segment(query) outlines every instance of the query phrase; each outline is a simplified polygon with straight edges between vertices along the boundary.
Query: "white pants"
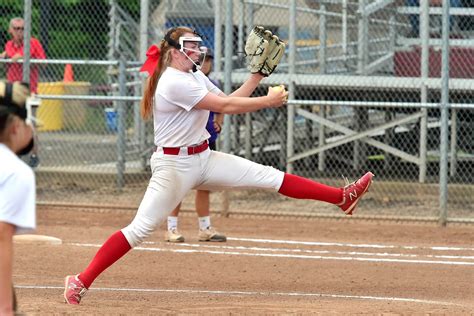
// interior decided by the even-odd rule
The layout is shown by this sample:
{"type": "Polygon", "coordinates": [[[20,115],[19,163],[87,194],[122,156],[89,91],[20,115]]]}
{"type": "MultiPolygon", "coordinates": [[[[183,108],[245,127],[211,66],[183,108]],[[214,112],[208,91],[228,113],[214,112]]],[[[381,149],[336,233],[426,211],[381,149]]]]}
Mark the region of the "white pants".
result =
{"type": "Polygon", "coordinates": [[[143,239],[150,235],[155,229],[183,199],[188,192],[193,189],[210,190],[220,189],[219,190],[243,188],[255,188],[280,190],[284,176],[283,172],[272,167],[261,165],[240,157],[207,149],[202,153],[191,155],[166,155],[159,151],[154,153],[151,158],[152,175],[146,192],[132,223],[122,230],[131,247],[135,247],[141,243],[143,239]]]}

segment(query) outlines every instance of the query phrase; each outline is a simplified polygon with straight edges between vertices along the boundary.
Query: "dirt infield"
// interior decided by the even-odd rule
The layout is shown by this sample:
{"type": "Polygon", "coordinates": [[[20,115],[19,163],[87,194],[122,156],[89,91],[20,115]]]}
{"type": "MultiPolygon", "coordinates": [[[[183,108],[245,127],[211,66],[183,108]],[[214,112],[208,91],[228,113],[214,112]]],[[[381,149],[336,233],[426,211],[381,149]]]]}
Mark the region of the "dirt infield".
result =
{"type": "Polygon", "coordinates": [[[196,236],[197,222],[194,214],[183,214],[180,220],[180,227],[187,239],[185,244],[169,244],[162,241],[163,229],[159,230],[140,247],[132,251],[98,278],[80,306],[70,306],[62,303],[63,278],[84,268],[107,237],[130,222],[134,214],[130,212],[88,212],[77,210],[40,208],[38,212],[38,233],[61,238],[63,245],[39,245],[16,244],[15,250],[14,280],[19,301],[20,311],[28,315],[73,314],[227,315],[244,314],[248,315],[359,314],[384,314],[388,313],[409,314],[469,314],[474,312],[474,226],[450,226],[442,228],[430,224],[363,222],[343,218],[336,220],[273,218],[265,217],[213,218],[213,224],[230,238],[226,243],[199,243],[196,236]]]}

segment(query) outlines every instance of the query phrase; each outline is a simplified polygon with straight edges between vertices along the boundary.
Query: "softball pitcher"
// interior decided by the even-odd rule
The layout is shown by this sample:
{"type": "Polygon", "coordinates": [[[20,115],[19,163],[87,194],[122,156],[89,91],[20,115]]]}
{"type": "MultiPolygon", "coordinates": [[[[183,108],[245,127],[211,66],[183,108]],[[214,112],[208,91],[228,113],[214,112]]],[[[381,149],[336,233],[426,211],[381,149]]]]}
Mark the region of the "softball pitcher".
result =
{"type": "Polygon", "coordinates": [[[133,221],[126,227],[116,232],[104,243],[88,266],[80,274],[65,276],[64,300],[69,304],[78,304],[95,279],[106,269],[149,236],[185,196],[189,190],[198,189],[204,190],[249,188],[272,189],[288,197],[323,201],[337,205],[347,214],[351,214],[358,201],[370,186],[373,175],[369,172],[357,181],[342,188],[332,187],[297,176],[285,173],[269,166],[264,166],[234,155],[209,150],[207,140],[210,136],[205,127],[210,111],[226,114],[237,114],[251,112],[266,108],[277,108],[286,103],[288,93],[283,89],[269,89],[267,96],[249,97],[264,77],[272,73],[284,53],[285,45],[269,31],[259,27],[254,28],[247,40],[246,51],[251,60],[249,67],[252,74],[241,87],[228,96],[211,83],[199,69],[206,52],[200,36],[188,27],[177,27],[169,30],[159,46],[152,46],[147,53],[148,58],[142,69],[151,73],[141,105],[143,118],[154,117],[154,141],[157,148],[150,159],[152,175],[147,189],[133,221]]]}

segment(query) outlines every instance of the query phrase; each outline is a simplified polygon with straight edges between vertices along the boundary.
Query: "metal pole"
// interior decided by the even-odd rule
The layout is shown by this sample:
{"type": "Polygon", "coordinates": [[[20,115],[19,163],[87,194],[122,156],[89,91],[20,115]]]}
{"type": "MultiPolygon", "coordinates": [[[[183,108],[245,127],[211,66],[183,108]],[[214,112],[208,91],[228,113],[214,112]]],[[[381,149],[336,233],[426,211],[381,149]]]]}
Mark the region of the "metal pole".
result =
{"type": "Polygon", "coordinates": [[[215,14],[214,17],[214,54],[215,55],[214,62],[214,66],[213,68],[216,73],[220,73],[222,70],[221,62],[222,64],[222,29],[221,6],[221,0],[215,0],[214,3],[215,14]]]}
{"type": "Polygon", "coordinates": [[[244,8],[245,10],[244,4],[244,0],[240,0],[239,3],[239,13],[238,36],[238,52],[243,52],[244,48],[244,21],[245,17],[244,12],[245,14],[244,8]]]}
{"type": "MultiPolygon", "coordinates": [[[[389,51],[391,52],[395,52],[396,46],[397,33],[396,24],[396,19],[395,14],[393,11],[391,14],[390,12],[389,23],[389,51]]],[[[394,72],[394,60],[393,59],[389,62],[390,72],[391,70],[393,74],[394,72]]]]}
{"type": "Polygon", "coordinates": [[[141,0],[140,5],[140,54],[139,59],[142,63],[145,62],[146,58],[146,54],[148,47],[148,27],[149,5],[149,0],[141,0]]]}
{"type": "Polygon", "coordinates": [[[451,125],[450,154],[451,154],[450,161],[450,176],[452,177],[456,175],[457,171],[457,117],[457,110],[453,109],[451,109],[451,125]]]}
{"type": "MultiPolygon", "coordinates": [[[[326,14],[326,5],[322,2],[320,8],[321,13],[319,17],[320,46],[319,53],[319,58],[320,74],[325,74],[327,71],[326,62],[327,40],[327,31],[326,14]]],[[[325,143],[325,128],[323,124],[318,124],[318,146],[323,146],[325,143]]],[[[325,152],[323,151],[318,154],[318,170],[322,172],[325,168],[325,152]]],[[[326,106],[323,105],[319,107],[319,115],[324,118],[326,113],[326,106]]],[[[312,137],[309,138],[312,139],[312,137]]]]}
{"type": "MultiPolygon", "coordinates": [[[[421,103],[426,103],[428,96],[428,89],[426,84],[429,74],[429,0],[420,0],[420,34],[422,47],[421,54],[421,67],[420,72],[423,83],[421,87],[421,103]]],[[[420,149],[419,153],[420,157],[419,170],[419,182],[423,184],[426,180],[427,164],[427,108],[421,109],[422,116],[420,120],[420,138],[419,143],[420,149]]]]}
{"type": "MultiPolygon", "coordinates": [[[[347,6],[347,0],[342,0],[342,51],[345,62],[347,60],[348,52],[348,34],[347,29],[348,31],[348,26],[347,19],[348,21],[347,6]]],[[[344,66],[347,67],[346,63],[344,66]]]]}
{"type": "MultiPolygon", "coordinates": [[[[396,23],[395,13],[391,11],[389,19],[389,52],[395,52],[396,46],[396,40],[397,36],[396,23]]],[[[393,163],[393,155],[386,151],[384,153],[385,157],[384,162],[384,170],[391,170],[393,163]]],[[[384,139],[385,144],[390,145],[393,143],[394,135],[394,127],[389,129],[385,130],[385,134],[384,139]]],[[[390,122],[397,115],[389,109],[387,109],[385,113],[385,122],[390,122]]],[[[394,72],[394,63],[393,58],[389,63],[390,71],[394,72]]]]}
{"type": "MultiPolygon", "coordinates": [[[[251,159],[252,155],[252,147],[253,149],[252,140],[253,127],[252,124],[252,113],[245,113],[245,132],[246,130],[245,137],[245,158],[251,159]]],[[[247,34],[249,34],[253,27],[253,3],[245,3],[245,13],[247,30],[247,34]]]]}
{"type": "MultiPolygon", "coordinates": [[[[226,3],[225,35],[225,47],[224,81],[224,93],[228,95],[232,92],[232,60],[233,48],[232,46],[234,42],[233,37],[233,0],[227,0],[226,3]]],[[[224,119],[224,129],[223,133],[224,139],[224,152],[229,153],[230,151],[231,140],[230,136],[231,128],[231,123],[230,116],[226,115],[224,119]]]]}
{"type": "Polygon", "coordinates": [[[23,51],[23,56],[24,62],[23,60],[22,75],[22,81],[30,83],[30,55],[31,57],[30,51],[31,29],[31,12],[32,0],[24,0],[24,31],[23,46],[24,44],[23,51]]]}
{"type": "Polygon", "coordinates": [[[366,0],[359,0],[359,7],[358,36],[358,75],[365,75],[365,68],[368,62],[367,59],[368,55],[367,51],[368,47],[368,17],[365,11],[365,6],[366,0]]]}
{"type": "Polygon", "coordinates": [[[449,96],[449,16],[450,0],[443,0],[442,31],[442,63],[441,84],[442,88],[441,93],[441,116],[440,139],[440,200],[440,211],[439,224],[445,227],[447,220],[448,171],[447,165],[448,163],[448,118],[449,96]]]}
{"type": "Polygon", "coordinates": [[[326,5],[322,2],[320,8],[321,13],[319,17],[319,43],[320,47],[319,52],[319,61],[320,73],[322,74],[326,73],[326,62],[327,40],[327,31],[326,14],[325,16],[326,10],[326,5]]]}
{"type": "MultiPolygon", "coordinates": [[[[245,20],[244,11],[244,1],[240,0],[238,4],[238,18],[239,16],[238,23],[238,45],[237,52],[244,52],[244,18],[245,20]]],[[[232,148],[241,148],[240,141],[240,126],[243,120],[242,115],[234,115],[230,118],[232,118],[233,135],[232,139],[232,148]]],[[[247,115],[245,115],[246,120],[247,115]]],[[[245,113],[248,114],[250,113],[245,113]]]]}
{"type": "MultiPolygon", "coordinates": [[[[358,74],[362,76],[366,74],[366,66],[368,62],[368,51],[367,53],[368,45],[368,17],[365,11],[366,0],[359,0],[358,15],[359,13],[358,32],[359,41],[358,46],[358,74]]],[[[355,141],[353,147],[353,170],[359,170],[362,165],[362,159],[365,158],[365,145],[359,141],[355,141]]],[[[361,131],[365,126],[366,109],[355,108],[355,123],[357,131],[361,131]]]]}
{"type": "MultiPolygon", "coordinates": [[[[146,53],[148,46],[148,27],[149,5],[149,0],[141,0],[140,5],[140,54],[139,59],[143,64],[146,59],[146,53]]],[[[138,142],[141,154],[146,152],[146,141],[145,122],[141,119],[140,114],[140,103],[137,102],[134,108],[135,132],[136,141],[138,142]]],[[[144,90],[145,90],[146,80],[142,78],[141,92],[139,87],[137,86],[135,90],[136,95],[142,95],[144,90]]],[[[140,167],[144,170],[146,166],[148,158],[144,153],[140,160],[140,167]]],[[[140,77],[136,78],[139,79],[140,77]]]]}
{"type": "MultiPolygon", "coordinates": [[[[294,82],[293,77],[296,71],[296,31],[297,27],[296,18],[296,0],[290,0],[289,19],[289,64],[288,73],[290,80],[288,89],[289,93],[289,99],[293,100],[295,96],[295,86],[294,82]]],[[[289,160],[294,154],[294,132],[295,110],[295,106],[289,104],[287,108],[288,113],[287,118],[287,153],[286,172],[291,173],[293,172],[293,163],[289,160]]]]}
{"type": "MultiPolygon", "coordinates": [[[[117,187],[121,191],[124,185],[125,161],[126,135],[125,131],[126,127],[125,122],[125,101],[118,101],[117,104],[117,138],[117,187]]],[[[120,96],[126,96],[126,72],[125,61],[122,56],[119,62],[119,92],[120,96]]]]}
{"type": "MultiPolygon", "coordinates": [[[[224,39],[225,39],[224,54],[225,59],[224,62],[224,93],[228,95],[232,92],[232,66],[233,42],[234,44],[233,35],[233,0],[227,0],[226,3],[225,32],[224,39]]],[[[231,119],[230,115],[224,115],[224,121],[223,134],[224,142],[223,151],[230,154],[231,139],[230,135],[231,131],[231,119]]],[[[229,196],[229,192],[226,190],[223,195],[223,207],[222,216],[226,217],[229,216],[230,201],[229,196]]],[[[220,2],[219,0],[216,2],[220,2]]]]}

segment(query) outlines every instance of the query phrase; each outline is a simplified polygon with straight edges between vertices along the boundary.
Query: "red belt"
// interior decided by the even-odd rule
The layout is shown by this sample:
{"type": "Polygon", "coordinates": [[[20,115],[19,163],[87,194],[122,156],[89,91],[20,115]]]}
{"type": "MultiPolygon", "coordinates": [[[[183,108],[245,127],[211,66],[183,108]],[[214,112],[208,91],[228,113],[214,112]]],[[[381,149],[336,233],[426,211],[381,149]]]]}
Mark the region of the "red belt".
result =
{"type": "MultiPolygon", "coordinates": [[[[209,146],[207,141],[206,141],[201,144],[196,146],[185,147],[187,150],[187,154],[190,155],[197,154],[202,152],[206,150],[209,146]]],[[[170,147],[162,147],[163,153],[167,155],[179,155],[180,153],[181,148],[179,147],[174,147],[176,148],[170,147]]]]}

